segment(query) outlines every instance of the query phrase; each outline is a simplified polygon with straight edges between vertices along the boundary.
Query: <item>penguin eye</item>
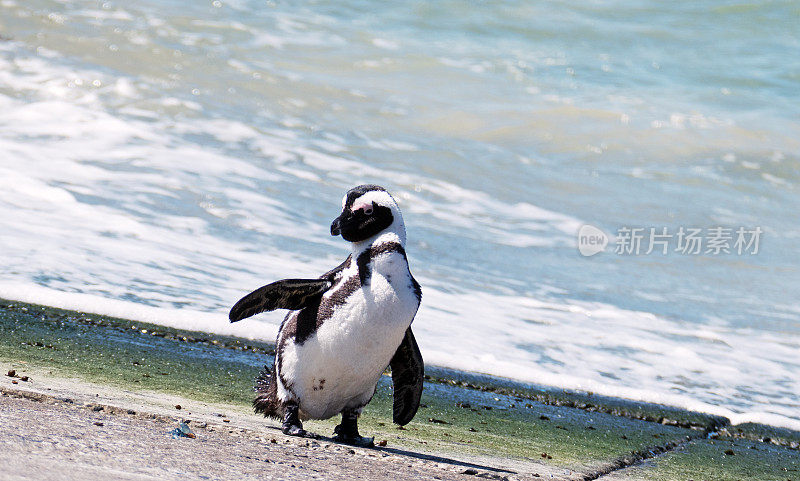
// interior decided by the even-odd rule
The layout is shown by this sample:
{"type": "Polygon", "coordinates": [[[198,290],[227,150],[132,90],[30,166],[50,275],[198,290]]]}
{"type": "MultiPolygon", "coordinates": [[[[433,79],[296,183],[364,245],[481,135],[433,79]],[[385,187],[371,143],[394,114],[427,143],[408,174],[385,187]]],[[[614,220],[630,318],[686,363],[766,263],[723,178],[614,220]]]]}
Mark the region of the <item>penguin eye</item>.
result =
{"type": "Polygon", "coordinates": [[[365,206],[363,210],[366,215],[371,215],[373,211],[373,207],[371,206],[365,206]]]}

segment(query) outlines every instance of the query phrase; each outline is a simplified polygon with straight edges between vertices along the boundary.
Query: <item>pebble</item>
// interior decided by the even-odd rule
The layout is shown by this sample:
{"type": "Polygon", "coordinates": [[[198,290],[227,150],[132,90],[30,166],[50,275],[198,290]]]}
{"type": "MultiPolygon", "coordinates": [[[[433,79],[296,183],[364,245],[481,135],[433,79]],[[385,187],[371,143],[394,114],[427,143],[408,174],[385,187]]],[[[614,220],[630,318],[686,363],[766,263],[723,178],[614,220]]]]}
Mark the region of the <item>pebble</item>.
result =
{"type": "Polygon", "coordinates": [[[195,434],[191,429],[185,422],[179,423],[177,428],[176,428],[170,432],[171,436],[175,439],[182,437],[193,438],[191,439],[197,438],[195,434]]]}
{"type": "Polygon", "coordinates": [[[434,418],[429,418],[428,421],[432,423],[439,424],[451,424],[447,422],[446,421],[434,418]]]}

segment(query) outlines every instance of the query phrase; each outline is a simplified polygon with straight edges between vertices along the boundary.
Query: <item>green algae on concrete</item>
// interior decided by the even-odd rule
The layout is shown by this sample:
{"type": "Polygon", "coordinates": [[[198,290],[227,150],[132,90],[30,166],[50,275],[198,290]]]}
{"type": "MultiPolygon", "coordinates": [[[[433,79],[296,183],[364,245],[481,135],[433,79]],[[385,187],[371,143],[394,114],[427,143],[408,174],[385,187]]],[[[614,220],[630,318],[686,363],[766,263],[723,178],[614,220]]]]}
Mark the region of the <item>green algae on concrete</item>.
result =
{"type": "MultiPolygon", "coordinates": [[[[377,407],[368,406],[365,426],[380,439],[382,435],[391,440],[403,440],[409,444],[424,443],[430,448],[457,450],[481,456],[500,455],[515,458],[530,458],[542,464],[580,472],[592,472],[605,469],[619,458],[647,451],[655,447],[670,443],[686,442],[688,436],[697,433],[691,430],[596,412],[591,413],[578,409],[544,405],[508,396],[449,386],[426,384],[423,396],[423,405],[416,417],[402,432],[390,426],[372,426],[370,412],[377,407]]],[[[382,390],[375,396],[387,398],[379,400],[378,406],[389,401],[390,391],[382,390]]]]}
{"type": "Polygon", "coordinates": [[[253,374],[259,359],[250,351],[251,356],[241,355],[249,351],[220,348],[211,342],[233,346],[237,343],[264,352],[271,351],[271,347],[246,344],[231,338],[219,337],[212,340],[198,333],[176,330],[148,324],[8,301],[0,301],[0,360],[10,363],[13,369],[21,370],[28,366],[43,368],[60,377],[74,377],[130,389],[160,391],[217,402],[249,405],[253,374]]]}
{"type": "Polygon", "coordinates": [[[728,436],[736,438],[761,441],[770,444],[789,447],[796,449],[800,448],[800,432],[794,431],[789,429],[769,426],[753,423],[744,423],[734,426],[729,427],[724,431],[728,436]]]}
{"type": "MultiPolygon", "coordinates": [[[[421,408],[413,422],[400,430],[391,421],[391,382],[389,376],[382,377],[373,401],[367,407],[360,421],[361,433],[394,446],[435,453],[458,453],[483,457],[529,460],[544,467],[562,469],[579,477],[600,475],[633,464],[644,458],[669,459],[670,453],[657,457],[662,451],[682,446],[700,438],[721,423],[719,418],[667,407],[552,389],[542,389],[503,379],[428,366],[421,408]]],[[[162,392],[210,402],[225,403],[238,410],[251,410],[252,381],[263,364],[272,364],[273,345],[169,328],[138,322],[21,303],[0,300],[0,363],[22,373],[27,368],[45,369],[60,377],[75,377],[134,390],[162,392]]],[[[328,436],[339,419],[307,422],[307,429],[328,436]]],[[[758,427],[749,427],[747,433],[755,433],[758,427]]],[[[792,439],[785,432],[781,439],[792,439]]]]}
{"type": "Polygon", "coordinates": [[[800,481],[800,452],[793,449],[762,442],[728,438],[707,440],[696,440],[681,446],[670,452],[634,467],[618,471],[602,479],[609,481],[638,480],[645,481],[701,480],[711,481],[800,481]]]}
{"type": "Polygon", "coordinates": [[[714,431],[728,424],[728,420],[722,417],[658,404],[628,400],[599,395],[589,392],[572,391],[542,386],[535,386],[508,379],[488,375],[463,372],[445,368],[432,367],[426,370],[426,379],[432,382],[460,386],[483,391],[513,396],[550,405],[576,408],[592,412],[601,412],[629,418],[706,431],[714,431]]]}

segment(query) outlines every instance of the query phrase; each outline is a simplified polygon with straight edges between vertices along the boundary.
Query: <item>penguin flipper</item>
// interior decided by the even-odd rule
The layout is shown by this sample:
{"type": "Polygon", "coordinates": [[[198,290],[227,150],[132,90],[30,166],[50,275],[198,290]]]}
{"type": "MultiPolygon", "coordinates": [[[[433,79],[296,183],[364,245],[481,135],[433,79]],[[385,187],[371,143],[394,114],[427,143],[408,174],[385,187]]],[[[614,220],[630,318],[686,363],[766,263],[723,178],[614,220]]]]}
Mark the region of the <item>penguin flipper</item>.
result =
{"type": "Polygon", "coordinates": [[[393,422],[402,426],[410,422],[418,410],[423,389],[424,373],[424,363],[412,331],[409,326],[402,342],[390,362],[393,384],[393,422]]]}
{"type": "Polygon", "coordinates": [[[301,309],[332,286],[332,282],[327,279],[284,279],[264,286],[241,298],[232,308],[229,314],[230,322],[236,322],[259,313],[279,309],[297,310],[301,309]]]}

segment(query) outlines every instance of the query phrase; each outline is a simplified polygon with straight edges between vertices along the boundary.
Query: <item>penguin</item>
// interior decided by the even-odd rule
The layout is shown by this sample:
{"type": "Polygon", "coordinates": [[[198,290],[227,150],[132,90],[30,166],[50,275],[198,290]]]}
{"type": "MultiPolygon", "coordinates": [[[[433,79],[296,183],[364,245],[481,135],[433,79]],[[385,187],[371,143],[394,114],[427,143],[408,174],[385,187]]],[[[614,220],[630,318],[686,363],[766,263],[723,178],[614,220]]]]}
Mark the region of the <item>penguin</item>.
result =
{"type": "Polygon", "coordinates": [[[266,285],[241,298],[230,310],[229,320],[236,322],[262,312],[283,309],[290,310],[278,330],[274,368],[265,367],[256,380],[254,407],[256,413],[281,420],[284,434],[303,437],[319,437],[303,429],[302,419],[327,419],[341,413],[341,423],[334,429],[334,439],[345,443],[371,446],[374,439],[360,436],[357,425],[358,418],[375,393],[377,382],[387,366],[391,367],[393,387],[393,422],[402,426],[411,421],[418,409],[423,388],[424,362],[410,326],[421,302],[421,288],[410,272],[405,250],[406,232],[400,210],[394,198],[382,187],[375,185],[361,185],[348,190],[342,201],[342,213],[331,223],[330,232],[350,243],[351,253],[340,265],[316,279],[284,279],[266,285]]]}

